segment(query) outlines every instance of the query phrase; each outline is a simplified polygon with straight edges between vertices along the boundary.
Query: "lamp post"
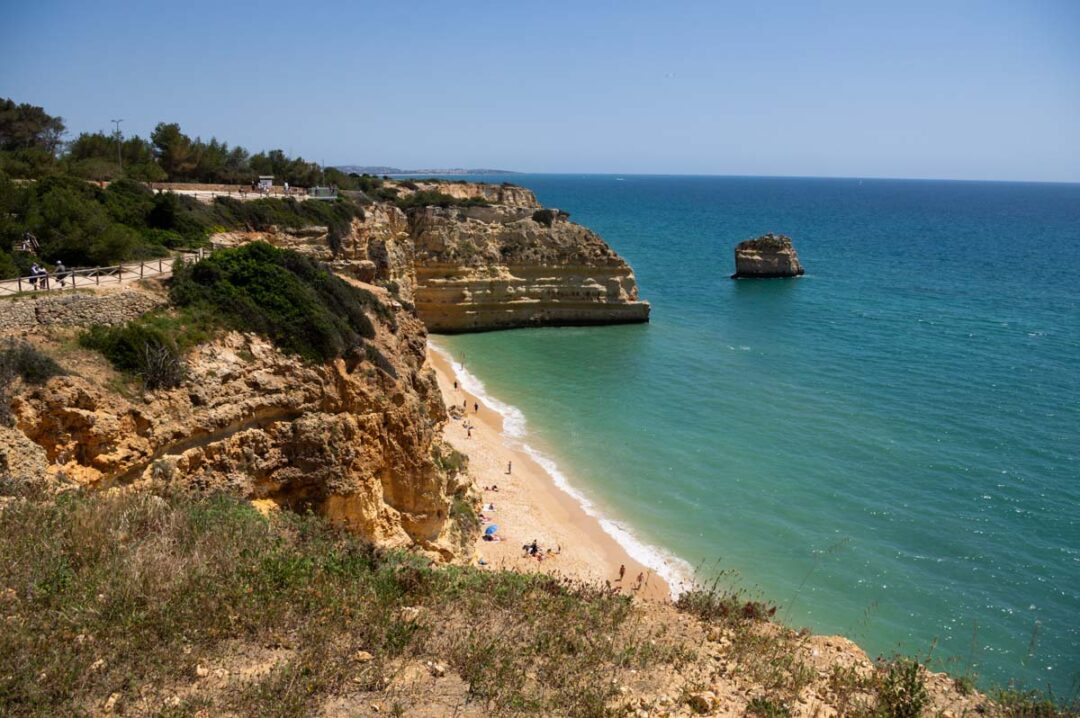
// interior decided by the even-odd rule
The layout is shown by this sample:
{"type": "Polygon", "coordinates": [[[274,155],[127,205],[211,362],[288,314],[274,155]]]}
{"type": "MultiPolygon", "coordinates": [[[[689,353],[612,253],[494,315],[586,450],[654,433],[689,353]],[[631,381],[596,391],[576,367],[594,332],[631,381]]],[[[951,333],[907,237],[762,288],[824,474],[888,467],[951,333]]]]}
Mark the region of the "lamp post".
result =
{"type": "Polygon", "coordinates": [[[122,148],[121,135],[119,126],[123,119],[112,119],[111,121],[115,126],[115,134],[118,146],[118,163],[122,171],[123,166],[122,163],[122,148]]]}

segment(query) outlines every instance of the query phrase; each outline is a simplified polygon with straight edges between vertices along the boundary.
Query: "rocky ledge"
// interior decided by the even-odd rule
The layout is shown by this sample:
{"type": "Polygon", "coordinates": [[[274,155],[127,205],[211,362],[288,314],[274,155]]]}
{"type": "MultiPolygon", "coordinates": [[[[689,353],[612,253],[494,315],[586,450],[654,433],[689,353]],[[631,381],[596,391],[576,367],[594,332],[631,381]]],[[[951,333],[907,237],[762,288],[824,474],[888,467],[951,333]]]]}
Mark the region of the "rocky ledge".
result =
{"type": "Polygon", "coordinates": [[[754,239],[742,242],[735,247],[736,272],[731,278],[784,278],[804,275],[804,269],[800,263],[790,237],[770,233],[754,239]]]}
{"type": "Polygon", "coordinates": [[[595,233],[568,220],[566,214],[553,209],[496,206],[453,209],[430,207],[410,212],[409,229],[414,245],[416,311],[431,332],[456,333],[530,326],[647,323],[651,306],[640,298],[632,268],[595,233]]]}
{"type": "Polygon", "coordinates": [[[474,205],[412,207],[404,211],[388,201],[366,204],[362,218],[355,219],[334,250],[325,227],[294,230],[276,228],[261,232],[230,232],[214,236],[215,243],[236,244],[259,240],[307,254],[334,265],[337,272],[385,286],[406,305],[412,305],[430,332],[461,333],[535,326],[623,324],[648,322],[651,305],[640,299],[633,269],[597,233],[570,221],[567,212],[541,206],[531,191],[512,185],[428,181],[408,184],[387,182],[384,186],[395,188],[405,198],[417,191],[435,192],[459,200],[482,200],[474,205]]]}

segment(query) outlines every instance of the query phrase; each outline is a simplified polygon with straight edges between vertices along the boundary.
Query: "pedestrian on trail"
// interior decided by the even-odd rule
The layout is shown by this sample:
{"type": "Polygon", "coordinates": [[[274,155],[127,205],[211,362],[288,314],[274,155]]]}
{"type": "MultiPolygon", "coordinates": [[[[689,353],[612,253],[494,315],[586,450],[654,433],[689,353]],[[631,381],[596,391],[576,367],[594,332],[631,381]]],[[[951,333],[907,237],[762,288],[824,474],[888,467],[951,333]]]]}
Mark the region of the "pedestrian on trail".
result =
{"type": "Polygon", "coordinates": [[[61,289],[65,286],[67,275],[67,271],[61,260],[57,260],[54,271],[54,274],[58,282],[61,289]]]}
{"type": "Polygon", "coordinates": [[[32,286],[35,291],[38,289],[38,277],[40,270],[39,266],[36,262],[32,264],[30,271],[30,281],[32,286]]]}

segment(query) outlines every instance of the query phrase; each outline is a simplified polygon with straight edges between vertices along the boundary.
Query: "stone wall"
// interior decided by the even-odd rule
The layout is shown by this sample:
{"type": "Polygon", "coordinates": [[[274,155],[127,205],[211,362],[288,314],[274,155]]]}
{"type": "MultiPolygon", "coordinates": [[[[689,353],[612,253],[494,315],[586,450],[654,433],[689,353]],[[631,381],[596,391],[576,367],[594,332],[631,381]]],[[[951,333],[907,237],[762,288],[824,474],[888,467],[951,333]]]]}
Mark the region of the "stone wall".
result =
{"type": "Polygon", "coordinates": [[[23,330],[30,330],[47,325],[87,326],[95,324],[111,325],[124,323],[164,304],[162,299],[140,291],[120,291],[99,295],[87,294],[45,295],[0,301],[0,333],[23,330]]]}

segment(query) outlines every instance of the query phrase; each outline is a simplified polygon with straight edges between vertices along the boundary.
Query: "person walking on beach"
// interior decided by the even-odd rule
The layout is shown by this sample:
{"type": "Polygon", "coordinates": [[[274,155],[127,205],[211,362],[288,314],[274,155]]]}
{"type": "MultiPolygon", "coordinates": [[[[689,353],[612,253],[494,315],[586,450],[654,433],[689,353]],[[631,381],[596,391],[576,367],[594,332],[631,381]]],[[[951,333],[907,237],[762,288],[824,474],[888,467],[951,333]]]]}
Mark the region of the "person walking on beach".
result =
{"type": "Polygon", "coordinates": [[[619,564],[619,579],[621,582],[626,574],[626,564],[622,563],[624,564],[619,564]]]}
{"type": "Polygon", "coordinates": [[[474,413],[478,413],[479,409],[478,403],[476,402],[474,402],[474,413]]]}
{"type": "Polygon", "coordinates": [[[458,388],[458,384],[457,380],[454,380],[453,385],[453,387],[456,391],[458,388]]]}
{"type": "Polygon", "coordinates": [[[512,473],[512,461],[508,461],[507,472],[506,472],[508,475],[512,473]]]}

